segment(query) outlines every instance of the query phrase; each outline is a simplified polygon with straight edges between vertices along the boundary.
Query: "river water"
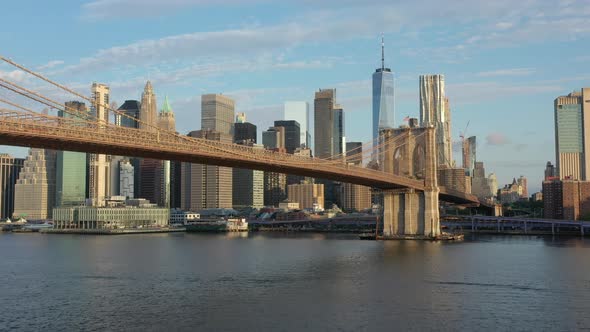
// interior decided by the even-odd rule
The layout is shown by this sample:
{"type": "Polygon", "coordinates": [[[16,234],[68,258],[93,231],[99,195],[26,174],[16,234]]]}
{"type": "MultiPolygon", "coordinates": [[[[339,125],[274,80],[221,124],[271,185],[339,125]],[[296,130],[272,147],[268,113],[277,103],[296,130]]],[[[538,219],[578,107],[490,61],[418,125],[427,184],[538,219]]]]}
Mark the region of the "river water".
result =
{"type": "Polygon", "coordinates": [[[564,331],[590,328],[590,240],[483,236],[459,243],[359,241],[355,237],[317,234],[293,235],[261,233],[246,235],[163,234],[108,236],[17,234],[0,234],[0,330],[132,330],[299,331],[303,330],[338,331],[447,330],[564,331]]]}

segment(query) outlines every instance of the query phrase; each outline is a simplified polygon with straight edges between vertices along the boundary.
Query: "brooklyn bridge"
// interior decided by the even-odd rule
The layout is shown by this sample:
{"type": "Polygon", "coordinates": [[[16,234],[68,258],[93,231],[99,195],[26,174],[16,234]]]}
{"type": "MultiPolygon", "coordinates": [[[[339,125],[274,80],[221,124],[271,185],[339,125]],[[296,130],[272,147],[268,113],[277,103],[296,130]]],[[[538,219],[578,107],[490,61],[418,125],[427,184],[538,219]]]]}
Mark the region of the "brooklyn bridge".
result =
{"type": "MultiPolygon", "coordinates": [[[[101,108],[107,111],[105,117],[98,114],[82,113],[37,91],[32,90],[4,78],[0,78],[0,87],[21,99],[69,114],[68,118],[49,115],[26,106],[12,98],[0,98],[0,102],[8,105],[0,110],[0,145],[6,145],[138,157],[269,171],[338,181],[367,186],[383,192],[383,237],[436,237],[440,235],[439,201],[473,205],[481,204],[475,196],[438,185],[435,136],[435,127],[406,127],[382,130],[379,139],[365,144],[368,148],[359,153],[321,158],[308,157],[278,152],[252,147],[186,136],[144,123],[137,129],[118,126],[108,117],[130,117],[98,100],[80,94],[4,57],[0,57],[3,61],[67,94],[87,101],[97,109],[101,108]]],[[[141,122],[134,117],[133,121],[141,122]]]]}

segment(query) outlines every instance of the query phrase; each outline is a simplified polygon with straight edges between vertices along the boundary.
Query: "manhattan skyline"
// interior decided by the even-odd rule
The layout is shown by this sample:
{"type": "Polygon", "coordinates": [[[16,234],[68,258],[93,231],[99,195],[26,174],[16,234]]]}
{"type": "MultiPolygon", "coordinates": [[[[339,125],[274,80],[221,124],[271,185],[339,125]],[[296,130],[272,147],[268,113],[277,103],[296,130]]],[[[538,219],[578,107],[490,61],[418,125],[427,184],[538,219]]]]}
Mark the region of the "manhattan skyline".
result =
{"type": "MultiPolygon", "coordinates": [[[[320,88],[337,88],[338,102],[346,112],[347,141],[368,141],[371,137],[371,75],[381,62],[381,32],[386,37],[386,62],[396,77],[396,125],[402,124],[404,116],[419,117],[418,78],[419,74],[444,74],[452,114],[452,139],[456,142],[469,120],[467,135],[478,136],[478,161],[485,161],[487,172],[496,172],[501,185],[522,174],[529,178],[532,191],[539,190],[545,161],[554,161],[553,99],[589,85],[590,71],[584,69],[590,62],[585,45],[590,28],[583,24],[590,16],[590,6],[582,1],[533,1],[523,4],[499,1],[492,4],[450,2],[438,10],[435,1],[422,1],[412,4],[391,4],[379,0],[367,5],[359,1],[324,1],[316,7],[307,2],[283,1],[271,8],[265,1],[227,1],[223,7],[212,1],[168,1],[165,6],[156,1],[93,1],[74,6],[64,1],[36,5],[33,24],[21,26],[17,17],[6,17],[6,23],[20,28],[14,32],[0,32],[0,40],[7,46],[3,55],[30,66],[86,95],[95,80],[111,87],[111,100],[121,105],[126,99],[139,99],[146,81],[150,79],[158,96],[169,95],[177,120],[177,130],[183,134],[201,127],[200,96],[206,93],[222,93],[236,99],[236,112],[246,112],[249,121],[265,129],[282,118],[284,101],[293,100],[313,102],[314,91],[320,88]],[[354,16],[356,12],[371,13],[372,21],[364,15],[354,16]],[[52,19],[52,13],[63,18],[57,21],[52,19]]],[[[21,82],[28,79],[2,64],[0,75],[21,82]]],[[[27,10],[27,3],[6,3],[6,12],[27,10]]],[[[26,155],[26,149],[2,148],[20,157],[26,155]]],[[[455,149],[453,156],[460,166],[460,151],[455,149]]],[[[163,101],[158,100],[158,111],[163,101]]]]}

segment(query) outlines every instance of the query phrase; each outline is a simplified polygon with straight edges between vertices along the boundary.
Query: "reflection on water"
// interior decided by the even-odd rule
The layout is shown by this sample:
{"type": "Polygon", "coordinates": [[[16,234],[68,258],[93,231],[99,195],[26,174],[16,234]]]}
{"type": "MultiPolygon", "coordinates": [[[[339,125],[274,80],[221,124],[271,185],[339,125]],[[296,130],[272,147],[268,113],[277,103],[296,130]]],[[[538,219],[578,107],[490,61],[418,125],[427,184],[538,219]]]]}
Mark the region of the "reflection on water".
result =
{"type": "Polygon", "coordinates": [[[588,240],[532,237],[507,237],[481,236],[458,243],[407,241],[378,242],[357,240],[353,235],[275,233],[234,233],[230,234],[163,234],[95,237],[87,236],[27,234],[0,234],[0,251],[3,255],[0,273],[4,281],[0,286],[0,326],[15,329],[40,330],[205,330],[390,330],[394,329],[431,330],[483,329],[506,330],[574,330],[590,326],[590,259],[590,244],[588,240]]]}

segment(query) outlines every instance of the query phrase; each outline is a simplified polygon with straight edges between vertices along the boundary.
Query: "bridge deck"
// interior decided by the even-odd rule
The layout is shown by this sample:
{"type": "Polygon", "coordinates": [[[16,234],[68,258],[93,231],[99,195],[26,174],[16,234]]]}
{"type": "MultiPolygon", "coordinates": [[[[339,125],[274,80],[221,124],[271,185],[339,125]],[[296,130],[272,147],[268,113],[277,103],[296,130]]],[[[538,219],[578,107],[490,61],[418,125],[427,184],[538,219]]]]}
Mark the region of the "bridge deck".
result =
{"type": "Polygon", "coordinates": [[[424,191],[424,181],[351,165],[346,165],[340,162],[310,158],[260,149],[162,132],[154,132],[117,126],[110,124],[56,117],[40,114],[0,110],[0,144],[71,151],[138,157],[252,169],[328,179],[383,189],[397,189],[410,188],[424,191]]]}

